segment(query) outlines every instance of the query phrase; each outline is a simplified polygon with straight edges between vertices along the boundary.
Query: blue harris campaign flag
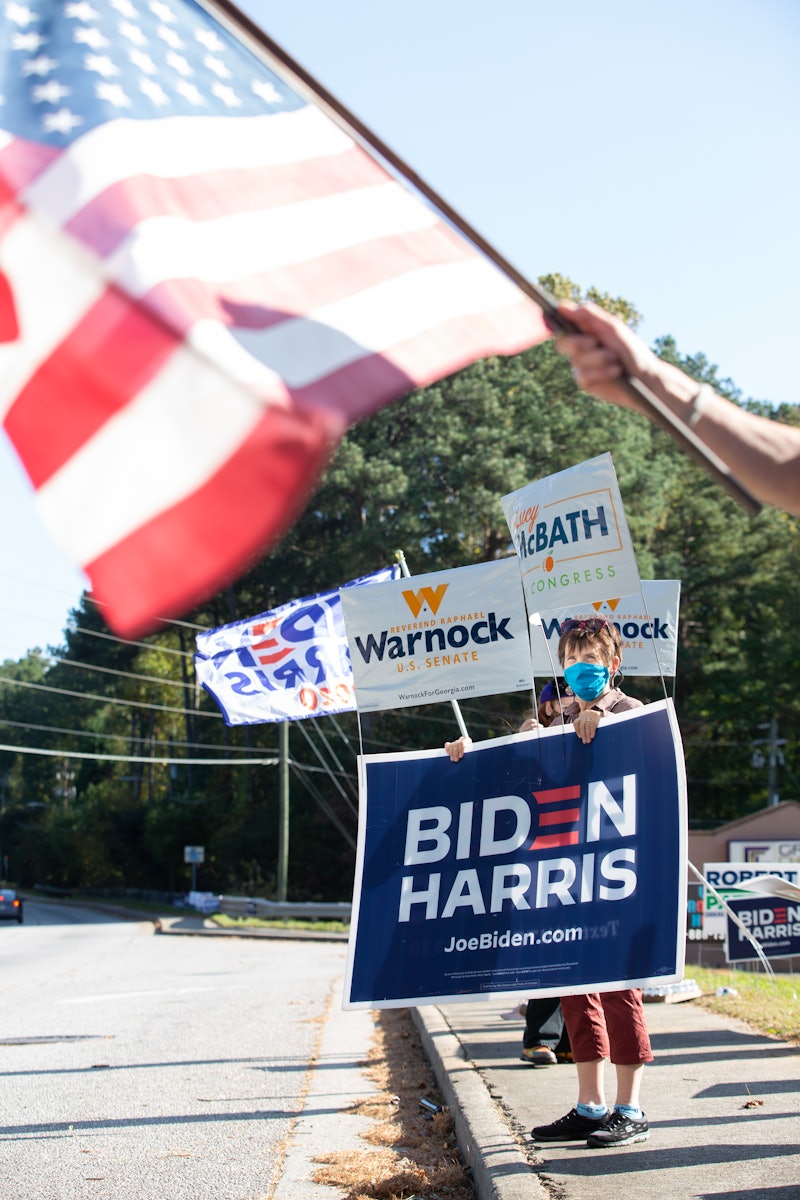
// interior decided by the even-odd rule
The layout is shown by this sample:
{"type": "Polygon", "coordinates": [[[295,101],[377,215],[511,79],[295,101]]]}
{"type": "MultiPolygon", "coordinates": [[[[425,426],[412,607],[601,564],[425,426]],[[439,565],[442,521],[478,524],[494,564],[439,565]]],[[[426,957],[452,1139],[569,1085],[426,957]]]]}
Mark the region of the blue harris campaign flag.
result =
{"type": "Polygon", "coordinates": [[[546,996],[678,982],[683,973],[686,905],[686,786],[681,743],[672,701],[662,701],[603,721],[593,742],[585,746],[571,727],[550,728],[474,745],[455,765],[443,750],[361,757],[358,854],[344,1008],[389,1007],[487,999],[507,992],[546,996]]]}
{"type": "Polygon", "coordinates": [[[342,611],[340,591],[367,585],[388,582],[400,576],[398,565],[384,568],[328,591],[298,599],[270,611],[196,635],[197,652],[194,661],[197,677],[219,706],[228,726],[292,720],[350,711],[356,708],[354,683],[342,611]]]}
{"type": "Polygon", "coordinates": [[[549,336],[539,307],[409,186],[389,173],[258,38],[243,36],[228,7],[184,0],[13,0],[0,6],[0,416],[35,490],[36,507],[55,538],[87,575],[112,627],[133,637],[211,595],[278,539],[302,510],[312,486],[348,423],[487,354],[517,352],[549,336]]]}

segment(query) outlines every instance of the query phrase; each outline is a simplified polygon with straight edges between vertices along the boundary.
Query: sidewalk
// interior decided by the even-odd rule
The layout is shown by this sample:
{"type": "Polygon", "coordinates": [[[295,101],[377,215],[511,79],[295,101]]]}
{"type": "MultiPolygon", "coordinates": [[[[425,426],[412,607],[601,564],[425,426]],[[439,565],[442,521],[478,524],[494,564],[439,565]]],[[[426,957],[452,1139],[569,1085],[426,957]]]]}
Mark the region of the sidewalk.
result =
{"type": "MultiPolygon", "coordinates": [[[[523,1024],[500,1019],[510,1003],[463,1004],[419,1009],[415,1015],[446,1100],[455,1113],[460,1147],[472,1166],[481,1200],[650,1200],[653,1196],[681,1200],[800,1200],[800,1048],[756,1034],[738,1021],[722,1019],[691,1000],[676,1004],[648,1003],[645,1008],[656,1060],[646,1072],[642,1098],[651,1128],[650,1141],[616,1150],[587,1148],[583,1142],[533,1144],[530,1127],[560,1117],[572,1107],[578,1096],[574,1066],[536,1068],[519,1061],[523,1024]]],[[[607,1073],[608,1100],[613,1101],[614,1068],[607,1073]]]]}
{"type": "MultiPolygon", "coordinates": [[[[518,1060],[524,1023],[500,1019],[511,1001],[420,1007],[413,1014],[445,1100],[455,1119],[459,1148],[473,1171],[479,1200],[661,1200],[800,1200],[800,1048],[755,1033],[740,1022],[710,1013],[694,1001],[645,1005],[656,1062],[647,1068],[642,1099],[652,1129],[650,1141],[616,1150],[589,1149],[582,1143],[533,1144],[530,1127],[562,1116],[573,1106],[578,1091],[574,1066],[534,1068],[518,1060]]],[[[301,1115],[289,1141],[282,1176],[273,1200],[335,1200],[334,1190],[309,1184],[315,1155],[331,1149],[360,1149],[357,1118],[337,1118],[355,1100],[372,1090],[357,1064],[366,1057],[373,1027],[371,1013],[341,1013],[338,988],[323,1031],[322,1060],[311,1073],[307,1109],[316,1096],[317,1117],[301,1115]],[[320,1089],[328,1098],[323,1120],[319,1114],[320,1089]],[[335,1083],[323,1074],[336,1065],[335,1083]]],[[[161,920],[161,933],[219,936],[221,932],[197,916],[161,920]]],[[[614,1072],[608,1068],[608,1099],[613,1101],[614,1072]]]]}

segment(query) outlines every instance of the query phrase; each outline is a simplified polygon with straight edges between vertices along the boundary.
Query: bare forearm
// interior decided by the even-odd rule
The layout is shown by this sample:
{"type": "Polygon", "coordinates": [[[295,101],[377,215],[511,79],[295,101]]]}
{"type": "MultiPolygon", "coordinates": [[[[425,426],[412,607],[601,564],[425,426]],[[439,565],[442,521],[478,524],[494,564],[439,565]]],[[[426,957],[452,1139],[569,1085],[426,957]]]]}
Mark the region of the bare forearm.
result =
{"type": "MultiPolygon", "coordinates": [[[[704,394],[704,406],[693,428],[702,441],[726,463],[735,477],[755,496],[764,502],[800,515],[800,429],[744,411],[708,389],[704,394]]],[[[691,409],[691,402],[673,400],[670,406],[679,416],[686,417],[691,409]]]]}
{"type": "Polygon", "coordinates": [[[630,329],[615,318],[591,305],[578,307],[566,304],[559,306],[580,331],[560,336],[556,345],[570,359],[578,386],[602,399],[624,407],[639,408],[629,392],[620,385],[624,375],[638,378],[683,421],[689,424],[694,412],[693,430],[728,466],[734,475],[756,498],[800,515],[800,429],[748,413],[706,388],[700,409],[693,407],[700,385],[676,367],[659,359],[630,329]]]}

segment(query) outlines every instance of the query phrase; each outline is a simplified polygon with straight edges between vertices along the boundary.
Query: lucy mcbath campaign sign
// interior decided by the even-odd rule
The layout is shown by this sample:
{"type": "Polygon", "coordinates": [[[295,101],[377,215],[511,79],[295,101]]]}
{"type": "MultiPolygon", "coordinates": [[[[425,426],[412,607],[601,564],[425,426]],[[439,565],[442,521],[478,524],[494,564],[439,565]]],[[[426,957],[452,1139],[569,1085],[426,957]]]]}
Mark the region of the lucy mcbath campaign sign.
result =
{"type": "Polygon", "coordinates": [[[611,455],[607,453],[530,484],[502,498],[502,505],[520,563],[526,603],[530,614],[592,602],[599,597],[635,595],[641,591],[637,565],[611,455]]]}
{"type": "Polygon", "coordinates": [[[361,757],[359,761],[361,790],[357,865],[344,1008],[392,1007],[484,999],[513,992],[546,996],[680,981],[683,969],[686,903],[686,788],[682,749],[672,702],[667,700],[603,721],[593,742],[585,746],[571,727],[551,728],[476,744],[455,764],[443,750],[361,757]]]}

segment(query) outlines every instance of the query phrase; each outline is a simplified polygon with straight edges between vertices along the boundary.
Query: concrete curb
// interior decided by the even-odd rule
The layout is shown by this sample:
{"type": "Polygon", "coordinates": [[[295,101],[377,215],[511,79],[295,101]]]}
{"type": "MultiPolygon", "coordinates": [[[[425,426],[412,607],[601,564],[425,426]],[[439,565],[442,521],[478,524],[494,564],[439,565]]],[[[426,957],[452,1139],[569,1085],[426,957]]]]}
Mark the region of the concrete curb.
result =
{"type": "Polygon", "coordinates": [[[216,926],[212,923],[206,924],[203,917],[191,918],[190,917],[159,917],[154,922],[156,933],[174,936],[206,936],[272,939],[282,939],[323,942],[347,941],[349,936],[345,933],[273,928],[227,928],[216,926]]]}
{"type": "Polygon", "coordinates": [[[453,1116],[458,1146],[472,1172],[479,1200],[549,1200],[550,1195],[537,1177],[535,1169],[503,1116],[500,1106],[492,1096],[474,1063],[468,1059],[463,1046],[437,1006],[428,1006],[410,1010],[445,1101],[453,1116]]]}
{"type": "Polygon", "coordinates": [[[127,921],[152,925],[154,933],[175,936],[213,936],[316,941],[348,941],[348,934],[343,932],[326,932],[315,930],[272,928],[226,928],[217,926],[207,920],[202,914],[180,910],[174,914],[156,915],[143,910],[89,900],[42,897],[34,895],[26,898],[55,907],[80,908],[98,912],[127,921]]]}

